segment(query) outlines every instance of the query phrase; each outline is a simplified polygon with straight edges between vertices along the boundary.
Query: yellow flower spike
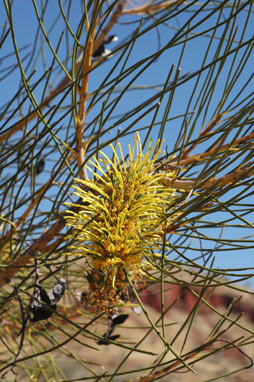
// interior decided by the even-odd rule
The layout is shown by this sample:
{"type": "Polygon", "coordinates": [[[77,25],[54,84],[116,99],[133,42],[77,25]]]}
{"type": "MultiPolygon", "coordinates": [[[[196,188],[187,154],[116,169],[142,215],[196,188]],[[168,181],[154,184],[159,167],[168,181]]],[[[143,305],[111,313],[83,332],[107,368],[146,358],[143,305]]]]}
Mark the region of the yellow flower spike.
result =
{"type": "Polygon", "coordinates": [[[139,282],[144,276],[143,267],[147,268],[148,257],[158,257],[153,253],[159,251],[161,245],[160,240],[164,233],[165,213],[174,201],[175,192],[161,184],[161,180],[166,174],[154,170],[154,164],[163,149],[158,140],[153,147],[150,140],[147,152],[142,153],[142,144],[138,133],[135,134],[133,146],[128,146],[129,158],[125,161],[120,142],[114,148],[111,144],[112,160],[100,150],[98,158],[94,157],[90,159],[86,168],[95,179],[81,181],[76,179],[77,183],[84,187],[74,186],[75,193],[82,201],[81,205],[69,203],[66,205],[79,207],[78,213],[68,210],[65,218],[68,227],[73,227],[72,231],[66,238],[72,240],[70,255],[76,255],[86,257],[88,280],[90,291],[90,302],[96,305],[98,309],[108,311],[115,305],[123,303],[122,296],[128,296],[128,287],[125,271],[131,280],[139,282]]]}

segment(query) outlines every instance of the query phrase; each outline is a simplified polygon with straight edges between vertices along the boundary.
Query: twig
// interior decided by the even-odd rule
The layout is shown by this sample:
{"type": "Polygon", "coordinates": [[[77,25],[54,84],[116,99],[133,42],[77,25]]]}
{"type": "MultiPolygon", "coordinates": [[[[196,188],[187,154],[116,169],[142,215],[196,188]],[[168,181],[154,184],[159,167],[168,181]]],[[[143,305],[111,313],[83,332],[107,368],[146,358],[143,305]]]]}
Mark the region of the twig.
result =
{"type": "Polygon", "coordinates": [[[159,3],[155,4],[151,4],[150,2],[143,5],[142,6],[130,9],[127,9],[123,11],[123,15],[136,14],[152,13],[158,11],[163,10],[161,9],[166,9],[170,7],[184,3],[185,4],[189,3],[188,2],[183,0],[173,0],[169,1],[162,1],[159,3]]]}
{"type": "MultiPolygon", "coordinates": [[[[31,202],[30,204],[22,215],[19,219],[15,224],[15,230],[26,220],[32,210],[38,203],[41,198],[45,192],[52,183],[55,177],[55,174],[52,174],[41,190],[37,195],[31,202]]],[[[11,236],[13,230],[9,230],[0,240],[0,245],[5,241],[11,236]]],[[[74,155],[73,151],[66,160],[61,166],[57,172],[62,170],[65,166],[67,162],[71,161],[74,155]]],[[[87,144],[87,140],[86,142],[83,142],[83,148],[87,144]]]]}
{"type": "Polygon", "coordinates": [[[21,352],[23,346],[25,333],[25,329],[26,322],[23,304],[22,300],[16,287],[14,287],[15,291],[16,291],[17,297],[20,307],[21,316],[22,326],[22,330],[24,327],[24,330],[21,331],[21,336],[19,345],[18,350],[16,354],[12,365],[10,369],[8,369],[1,377],[3,378],[10,370],[13,374],[17,375],[17,374],[14,370],[15,365],[21,352]]]}
{"type": "Polygon", "coordinates": [[[52,240],[65,226],[65,220],[62,218],[56,222],[52,227],[39,238],[19,257],[14,261],[12,265],[7,266],[5,270],[0,272],[0,288],[11,280],[14,275],[22,268],[32,259],[33,259],[36,252],[44,252],[46,244],[52,240]]]}
{"type": "MultiPolygon", "coordinates": [[[[233,343],[240,340],[239,339],[233,340],[235,341],[230,341],[226,339],[217,339],[213,340],[213,339],[203,345],[197,350],[192,351],[192,352],[184,357],[182,358],[186,361],[192,359],[200,354],[201,351],[205,351],[210,349],[212,344],[219,341],[222,341],[227,343],[238,350],[242,355],[250,360],[250,365],[247,366],[248,368],[252,366],[253,362],[251,358],[236,345],[233,343]]],[[[176,372],[176,368],[181,365],[180,361],[178,360],[172,364],[160,370],[146,376],[141,376],[141,377],[129,380],[129,382],[151,382],[160,377],[168,375],[170,373],[176,372]]],[[[194,362],[198,362],[198,358],[197,357],[194,362]]],[[[200,356],[200,359],[202,359],[202,356],[200,356]]]]}
{"type": "MultiPolygon", "coordinates": [[[[80,96],[78,114],[76,124],[76,139],[77,161],[78,167],[80,171],[80,178],[83,180],[87,179],[87,175],[86,170],[83,165],[84,163],[84,156],[85,152],[84,147],[84,125],[87,111],[86,110],[87,93],[88,89],[89,71],[90,68],[92,55],[104,41],[109,32],[117,21],[122,13],[126,0],[122,0],[124,1],[119,1],[115,11],[111,17],[111,19],[106,27],[102,32],[100,36],[94,44],[94,42],[96,23],[94,24],[94,28],[91,33],[89,39],[87,48],[83,58],[81,61],[83,61],[82,76],[82,80],[80,92],[80,96]]],[[[97,6],[98,0],[94,1],[93,13],[95,13],[97,6]]]]}
{"type": "Polygon", "coordinates": [[[180,190],[180,189],[188,191],[194,189],[208,189],[214,187],[222,187],[238,181],[239,180],[244,177],[249,177],[254,175],[254,167],[247,167],[241,170],[237,170],[224,176],[213,179],[203,180],[174,180],[170,178],[166,177],[161,180],[162,184],[169,187],[180,190]]]}
{"type": "Polygon", "coordinates": [[[206,127],[204,131],[200,133],[199,137],[193,145],[185,151],[182,157],[182,160],[188,157],[188,155],[200,142],[200,138],[201,138],[208,134],[212,129],[215,126],[219,123],[221,118],[227,113],[225,112],[218,114],[212,122],[206,127]]]}
{"type": "Polygon", "coordinates": [[[119,18],[120,16],[124,14],[124,10],[123,9],[125,5],[127,2],[127,0],[121,0],[123,1],[119,1],[116,7],[116,9],[112,15],[110,20],[106,27],[103,29],[99,37],[98,38],[95,42],[93,48],[93,52],[95,52],[104,41],[111,30],[119,18]]]}
{"type": "MultiPolygon", "coordinates": [[[[84,167],[84,149],[83,145],[84,141],[84,125],[86,117],[86,106],[88,86],[89,76],[89,71],[91,63],[91,59],[93,51],[93,45],[96,27],[96,23],[94,23],[93,29],[91,34],[90,34],[86,51],[84,52],[84,56],[82,60],[83,64],[82,73],[81,72],[82,78],[81,87],[79,91],[80,95],[77,120],[76,121],[76,140],[77,162],[80,173],[80,178],[84,181],[87,177],[86,171],[84,167]]],[[[97,8],[98,0],[94,0],[93,13],[95,13],[97,8]]]]}
{"type": "Polygon", "coordinates": [[[193,155],[188,157],[188,158],[180,160],[178,163],[178,161],[170,162],[169,164],[173,166],[177,165],[180,166],[185,166],[192,163],[196,162],[200,162],[204,159],[208,157],[212,156],[217,153],[224,152],[229,149],[234,147],[247,141],[254,139],[254,132],[239,138],[234,141],[219,147],[212,148],[211,150],[198,154],[193,155]]]}

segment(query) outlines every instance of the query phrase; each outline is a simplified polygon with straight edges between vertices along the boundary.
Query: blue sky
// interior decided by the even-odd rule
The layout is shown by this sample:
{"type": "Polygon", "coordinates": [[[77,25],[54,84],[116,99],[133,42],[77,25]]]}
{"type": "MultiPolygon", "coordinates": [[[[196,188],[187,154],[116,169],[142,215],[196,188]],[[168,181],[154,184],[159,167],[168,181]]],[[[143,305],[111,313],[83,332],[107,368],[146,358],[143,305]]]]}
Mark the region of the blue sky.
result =
{"type": "MultiPolygon", "coordinates": [[[[193,75],[200,67],[207,53],[207,57],[204,66],[209,64],[217,51],[222,57],[233,32],[236,33],[230,48],[232,52],[242,38],[245,42],[252,37],[254,17],[252,12],[248,25],[246,23],[247,13],[246,9],[238,16],[236,22],[229,27],[219,52],[218,49],[225,24],[223,24],[231,10],[230,6],[224,10],[220,17],[222,25],[216,32],[211,46],[208,52],[209,41],[213,31],[209,30],[217,23],[218,13],[203,23],[195,30],[195,34],[207,31],[204,35],[199,37],[190,31],[189,36],[190,40],[186,46],[181,43],[172,46],[159,56],[147,70],[142,72],[142,65],[138,66],[135,72],[141,71],[139,76],[133,84],[133,90],[127,92],[118,105],[114,113],[115,117],[107,121],[107,129],[118,119],[117,115],[125,115],[135,106],[150,97],[157,94],[162,88],[173,65],[171,79],[173,81],[179,67],[180,77],[188,73],[193,75]],[[146,86],[155,88],[146,89],[146,86]]],[[[236,112],[237,108],[232,107],[231,101],[236,95],[240,87],[253,73],[253,52],[248,58],[244,68],[235,84],[229,74],[232,63],[235,69],[244,59],[245,47],[237,54],[231,54],[221,70],[213,90],[206,96],[211,98],[207,110],[202,104],[202,99],[197,99],[203,90],[206,79],[207,69],[202,72],[192,103],[188,106],[189,100],[196,83],[196,77],[177,87],[168,115],[169,120],[166,124],[164,139],[168,152],[172,151],[184,120],[188,117],[189,127],[193,126],[193,137],[197,136],[202,126],[205,127],[219,111],[226,111],[236,112]],[[233,86],[230,96],[223,105],[222,97],[226,81],[230,87],[230,80],[233,86]]],[[[12,10],[15,29],[15,36],[18,48],[27,47],[20,51],[27,77],[36,69],[32,77],[31,84],[36,82],[40,77],[44,68],[49,68],[53,58],[51,51],[45,42],[42,54],[38,55],[42,33],[38,33],[38,39],[35,44],[38,24],[32,2],[26,1],[14,1],[12,10]],[[30,63],[31,52],[34,52],[30,63]]],[[[125,66],[130,67],[144,58],[157,52],[162,47],[170,43],[176,34],[179,28],[183,26],[188,18],[192,16],[192,12],[187,12],[185,16],[177,16],[152,31],[145,33],[137,39],[130,57],[125,66]]],[[[216,253],[215,265],[221,267],[253,267],[253,249],[242,252],[229,250],[216,253]]],[[[46,29],[50,36],[53,47],[56,49],[65,27],[62,18],[55,19],[58,8],[58,2],[49,0],[44,17],[46,29]]],[[[141,16],[124,16],[119,21],[118,25],[114,26],[112,33],[118,36],[119,42],[108,46],[112,49],[120,47],[133,34],[140,24],[141,16]]],[[[119,58],[122,51],[118,51],[115,56],[101,65],[91,73],[89,81],[89,92],[96,90],[105,75],[111,71],[119,58]]],[[[21,77],[18,68],[1,81],[1,99],[3,104],[13,97],[19,87],[21,77]]],[[[16,59],[13,55],[7,56],[13,52],[12,40],[10,34],[2,47],[0,55],[1,61],[0,69],[13,65],[16,59]]],[[[125,149],[131,142],[135,129],[140,131],[141,137],[145,136],[146,132],[143,128],[149,125],[154,114],[154,110],[139,121],[133,130],[133,134],[120,140],[122,145],[125,149]]],[[[67,47],[73,48],[73,38],[64,32],[58,52],[60,59],[66,61],[66,66],[69,70],[71,66],[71,58],[66,55],[67,47]]],[[[37,178],[38,185],[46,182],[52,168],[58,159],[58,153],[52,149],[47,161],[45,172],[37,178]]],[[[81,17],[80,2],[76,0],[71,7],[69,19],[71,27],[75,34],[81,17]]],[[[229,239],[247,235],[244,231],[232,228],[222,234],[229,239]]],[[[54,87],[64,75],[56,64],[57,71],[51,77],[51,85],[54,87]]],[[[163,100],[156,120],[160,122],[171,93],[169,92],[163,100]]],[[[234,104],[235,105],[251,93],[253,85],[252,80],[234,104]]],[[[98,103],[88,117],[87,122],[91,121],[101,109],[103,103],[98,103]]],[[[34,94],[39,100],[42,94],[45,82],[34,89],[34,94]]],[[[3,2],[0,6],[0,23],[3,28],[5,16],[5,12],[3,2]]],[[[120,126],[111,129],[103,139],[110,139],[120,126]]],[[[118,85],[120,89],[128,83],[132,77],[128,76],[118,85]]],[[[66,130],[64,127],[56,133],[64,140],[66,136],[66,130]]],[[[199,152],[207,149],[206,143],[192,152],[199,152]]],[[[202,13],[193,23],[202,21],[207,13],[202,13]]],[[[145,19],[140,31],[145,31],[149,24],[145,19]]],[[[29,102],[24,102],[23,116],[29,108],[29,102]]],[[[157,140],[158,131],[155,127],[151,136],[157,140]]],[[[208,233],[217,237],[220,233],[214,229],[208,233]]],[[[214,214],[213,219],[222,219],[222,215],[214,214]]],[[[219,73],[210,76],[211,84],[219,73]]],[[[115,68],[115,72],[119,71],[123,62],[115,68]]],[[[201,4],[196,2],[193,7],[197,9],[201,4]]],[[[119,90],[115,90],[112,97],[116,97],[119,90]]],[[[253,205],[253,199],[249,197],[247,201],[253,205]]],[[[63,121],[63,125],[69,121],[67,116],[63,121]]],[[[125,129],[127,124],[123,123],[120,128],[125,129]]],[[[222,61],[218,59],[217,70],[222,61]]],[[[16,134],[15,139],[20,139],[20,134],[16,134]]],[[[14,120],[21,117],[16,113],[14,120]]],[[[210,248],[215,244],[211,243],[207,246],[210,248]]],[[[213,1],[211,5],[215,6],[217,2],[213,1]]],[[[8,70],[2,72],[2,76],[6,74],[8,70]]],[[[64,6],[66,13],[68,7],[64,6]]],[[[84,41],[85,35],[80,39],[84,41]]],[[[11,125],[12,120],[6,127],[11,125]]],[[[56,185],[54,192],[58,189],[56,185]]],[[[196,244],[194,240],[193,249],[196,244]]],[[[38,7],[40,12],[39,0],[38,7]]]]}

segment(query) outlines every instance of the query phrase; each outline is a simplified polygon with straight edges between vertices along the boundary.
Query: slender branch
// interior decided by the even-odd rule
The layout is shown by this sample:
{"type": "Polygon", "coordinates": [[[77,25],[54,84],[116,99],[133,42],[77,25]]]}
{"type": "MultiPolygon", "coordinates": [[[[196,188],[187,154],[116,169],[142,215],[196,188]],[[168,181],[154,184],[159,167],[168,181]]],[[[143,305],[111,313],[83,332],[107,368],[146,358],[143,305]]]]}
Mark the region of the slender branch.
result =
{"type": "Polygon", "coordinates": [[[201,138],[208,134],[213,128],[215,126],[219,123],[221,118],[227,113],[225,112],[218,114],[212,122],[206,127],[204,131],[200,133],[199,139],[197,139],[195,143],[189,148],[185,151],[182,157],[182,160],[188,157],[189,153],[200,143],[200,138],[201,138]]]}
{"type": "Polygon", "coordinates": [[[116,9],[112,15],[110,21],[102,31],[100,35],[96,41],[95,41],[93,49],[93,52],[95,52],[104,41],[111,30],[119,18],[120,16],[124,14],[124,7],[127,2],[127,0],[123,0],[118,2],[116,9]]]}
{"type": "Polygon", "coordinates": [[[140,14],[149,13],[147,14],[153,13],[160,10],[169,8],[170,7],[181,4],[186,4],[189,2],[182,0],[173,0],[169,1],[162,1],[159,3],[155,4],[151,4],[151,2],[145,4],[139,7],[128,9],[127,9],[123,11],[123,15],[136,14],[140,14]]]}
{"type": "Polygon", "coordinates": [[[254,139],[254,132],[237,139],[233,142],[223,145],[219,147],[212,148],[211,150],[198,154],[193,155],[179,161],[170,162],[170,165],[175,166],[185,166],[192,163],[196,162],[200,162],[204,159],[208,157],[210,157],[217,153],[224,152],[229,149],[253,139],[254,139]]]}
{"type": "Polygon", "coordinates": [[[35,253],[44,252],[44,249],[47,243],[51,241],[65,226],[65,221],[62,217],[62,219],[58,220],[54,225],[39,238],[20,256],[14,261],[11,265],[7,266],[5,270],[0,272],[0,288],[11,280],[16,273],[20,271],[20,269],[24,267],[33,258],[35,253]]]}
{"type": "MultiPolygon", "coordinates": [[[[5,268],[5,269],[0,271],[0,288],[11,280],[15,274],[19,272],[21,268],[22,268],[28,264],[30,260],[34,259],[35,253],[45,253],[47,246],[47,244],[57,236],[65,226],[66,223],[64,217],[60,216],[56,223],[43,234],[22,254],[10,265],[5,268]]],[[[77,212],[79,208],[73,207],[70,209],[77,212]]]]}
{"type": "Polygon", "coordinates": [[[251,177],[254,173],[254,167],[247,167],[241,170],[237,170],[224,176],[213,179],[203,180],[174,180],[168,177],[162,178],[162,184],[169,187],[176,189],[180,189],[188,191],[194,189],[208,189],[214,187],[222,187],[238,181],[239,180],[244,177],[251,177]]]}
{"type": "MultiPolygon", "coordinates": [[[[53,184],[52,183],[56,175],[57,174],[52,174],[49,179],[42,188],[40,192],[37,195],[31,202],[30,204],[22,215],[19,219],[15,224],[15,230],[26,220],[30,213],[33,209],[39,202],[41,198],[46,191],[49,186],[53,184]]],[[[57,172],[57,173],[63,169],[66,165],[66,163],[70,162],[74,156],[74,152],[71,152],[71,153],[64,163],[62,164],[57,172]]],[[[13,231],[14,230],[9,230],[0,240],[0,245],[10,237],[13,231]]],[[[86,147],[88,141],[84,141],[86,142],[83,142],[83,147],[86,147]]]]}
{"type": "MultiPolygon", "coordinates": [[[[91,61],[93,50],[93,45],[95,34],[96,27],[96,23],[94,23],[93,29],[90,35],[86,51],[84,54],[83,62],[82,75],[82,81],[80,91],[79,90],[80,96],[77,119],[76,122],[76,140],[77,162],[80,173],[80,177],[83,181],[87,178],[87,174],[83,165],[84,163],[84,149],[83,145],[84,141],[84,125],[86,117],[86,106],[88,86],[89,76],[89,70],[91,65],[91,61]]],[[[94,0],[93,14],[95,13],[98,4],[98,0],[94,0]]]]}
{"type": "MultiPolygon", "coordinates": [[[[193,362],[197,363],[200,360],[207,356],[206,354],[202,355],[201,352],[208,351],[210,350],[210,355],[219,351],[215,348],[211,348],[212,344],[218,341],[224,341],[229,345],[225,347],[225,350],[229,349],[229,346],[236,349],[244,356],[250,361],[250,365],[247,367],[251,367],[253,364],[253,360],[234,343],[240,340],[238,338],[232,341],[224,339],[212,340],[202,345],[198,349],[193,351],[184,357],[182,358],[186,361],[190,360],[194,358],[193,362]]],[[[181,362],[178,360],[172,364],[162,369],[163,370],[156,371],[146,376],[141,376],[141,377],[129,380],[129,382],[151,382],[160,377],[162,377],[174,372],[180,367],[182,367],[181,362]]]]}

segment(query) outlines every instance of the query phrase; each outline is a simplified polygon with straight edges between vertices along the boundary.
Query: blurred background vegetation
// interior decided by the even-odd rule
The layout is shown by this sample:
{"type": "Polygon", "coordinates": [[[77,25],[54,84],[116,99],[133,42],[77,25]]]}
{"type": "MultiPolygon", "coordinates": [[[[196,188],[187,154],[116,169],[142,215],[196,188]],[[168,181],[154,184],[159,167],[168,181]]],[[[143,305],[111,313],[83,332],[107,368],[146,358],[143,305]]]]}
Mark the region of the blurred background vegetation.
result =
{"type": "MultiPolygon", "coordinates": [[[[243,318],[243,306],[250,307],[253,293],[253,105],[253,1],[107,1],[33,0],[29,2],[1,0],[0,13],[1,128],[0,133],[1,212],[0,313],[0,370],[2,381],[152,381],[157,380],[192,381],[250,381],[254,375],[252,366],[254,342],[253,315],[243,318]],[[158,225],[155,250],[143,232],[138,234],[140,242],[146,248],[138,275],[123,268],[126,297],[121,296],[116,305],[104,310],[90,299],[94,283],[102,289],[107,281],[105,274],[95,282],[93,257],[91,253],[80,254],[71,225],[66,226],[67,209],[81,212],[86,202],[73,194],[73,185],[77,185],[76,179],[95,182],[97,169],[92,165],[103,155],[112,158],[112,148],[122,147],[122,163],[130,161],[128,144],[132,147],[137,131],[140,137],[143,154],[155,145],[154,162],[146,177],[160,174],[160,184],[174,195],[163,213],[164,226],[158,225]],[[66,281],[65,292],[53,303],[49,292],[54,285],[59,286],[59,278],[66,281]],[[32,320],[31,311],[35,300],[45,317],[32,320]],[[227,303],[218,307],[215,296],[227,296],[227,303]],[[232,361],[230,350],[242,356],[239,362],[232,361]],[[218,368],[224,353],[223,366],[218,368]],[[155,153],[162,143],[162,151],[155,153]],[[241,298],[245,305],[238,305],[241,298]],[[187,300],[192,304],[186,309],[187,300]]],[[[115,169],[109,167],[104,171],[114,185],[115,169]]],[[[95,213],[85,224],[88,228],[97,217],[95,213]]],[[[91,236],[78,245],[91,246],[91,236]]],[[[113,280],[112,291],[117,290],[113,280]]]]}

